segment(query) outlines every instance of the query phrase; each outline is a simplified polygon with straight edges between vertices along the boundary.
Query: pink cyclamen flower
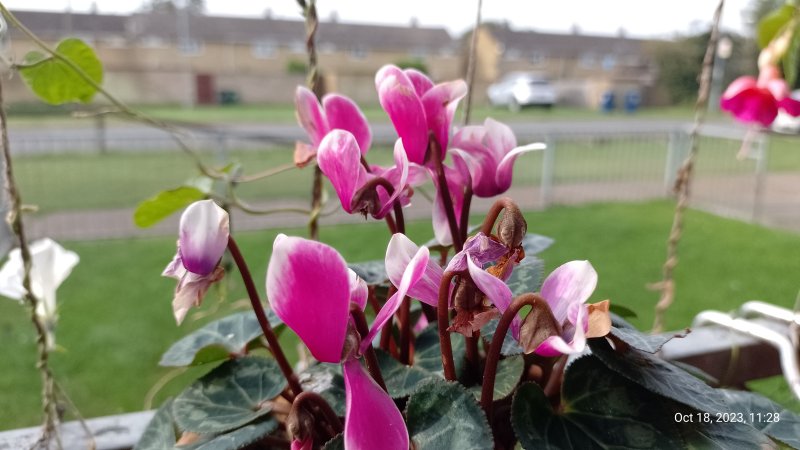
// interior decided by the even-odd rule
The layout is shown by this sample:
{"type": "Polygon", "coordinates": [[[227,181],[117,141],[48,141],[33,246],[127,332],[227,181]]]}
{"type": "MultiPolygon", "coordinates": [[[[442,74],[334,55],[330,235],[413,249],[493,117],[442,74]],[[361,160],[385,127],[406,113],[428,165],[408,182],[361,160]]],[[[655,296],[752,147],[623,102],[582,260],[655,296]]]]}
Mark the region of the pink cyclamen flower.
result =
{"type": "Polygon", "coordinates": [[[535,353],[547,357],[582,352],[585,347],[589,313],[586,302],[596,287],[598,278],[597,273],[588,261],[572,261],[564,264],[553,271],[545,280],[541,289],[541,295],[547,302],[557,323],[561,325],[562,331],[561,336],[551,336],[536,348],[535,353]]]}
{"type": "Polygon", "coordinates": [[[744,123],[759,124],[765,127],[770,126],[775,119],[780,108],[795,117],[800,115],[800,102],[790,97],[789,87],[785,80],[781,78],[778,68],[773,65],[766,65],[761,70],[758,79],[748,76],[741,77],[732,82],[723,94],[720,103],[722,109],[731,113],[736,120],[744,123]]]}
{"type": "Polygon", "coordinates": [[[311,145],[298,142],[295,151],[295,162],[302,166],[313,158],[322,140],[331,130],[338,129],[349,131],[355,138],[358,143],[360,151],[365,155],[371,146],[372,136],[367,120],[356,104],[350,99],[344,96],[336,94],[330,94],[323,96],[321,105],[314,93],[305,87],[298,86],[295,93],[296,115],[299,123],[306,131],[311,141],[311,145]]]}
{"type": "Polygon", "coordinates": [[[473,193],[479,197],[490,197],[501,194],[509,189],[511,185],[513,172],[513,165],[516,159],[520,154],[531,151],[545,149],[545,144],[537,143],[518,147],[513,131],[507,126],[488,117],[482,126],[467,126],[457,131],[453,137],[451,145],[451,150],[454,154],[463,159],[468,170],[471,181],[473,193]]]}
{"type": "Polygon", "coordinates": [[[381,177],[387,180],[394,190],[390,195],[384,186],[376,186],[372,192],[361,192],[367,183],[373,181],[378,175],[368,172],[361,162],[361,153],[357,140],[350,132],[343,130],[333,130],[325,136],[319,145],[317,158],[320,169],[330,180],[340,200],[343,209],[349,213],[359,212],[368,213],[380,220],[392,209],[394,201],[407,189],[409,169],[409,163],[400,140],[396,142],[394,153],[395,164],[392,168],[382,170],[381,177]]]}
{"type": "Polygon", "coordinates": [[[177,324],[182,322],[190,307],[199,305],[211,284],[221,279],[224,275],[224,271],[218,264],[227,247],[229,236],[229,214],[210,199],[193,203],[185,210],[180,219],[178,248],[175,256],[161,274],[178,280],[173,301],[173,310],[177,324]]]}
{"type": "Polygon", "coordinates": [[[386,65],[377,72],[375,81],[380,103],[389,116],[408,154],[409,162],[420,164],[425,163],[430,132],[431,132],[441,148],[441,158],[443,159],[448,146],[450,126],[459,101],[466,95],[467,87],[463,79],[434,85],[427,76],[413,69],[403,70],[393,65],[386,65]]]}
{"type": "Polygon", "coordinates": [[[409,261],[400,280],[397,293],[390,298],[379,312],[369,332],[357,348],[344,355],[351,300],[363,308],[366,303],[365,285],[357,281],[337,250],[320,242],[280,235],[275,240],[266,278],[267,295],[273,310],[280,319],[299,336],[317,359],[324,362],[342,363],[346,390],[346,406],[344,440],[347,449],[370,449],[407,450],[409,444],[408,433],[401,414],[392,400],[366,373],[358,359],[381,329],[396,312],[409,290],[418,283],[428,265],[429,253],[427,248],[420,249],[409,261]]]}

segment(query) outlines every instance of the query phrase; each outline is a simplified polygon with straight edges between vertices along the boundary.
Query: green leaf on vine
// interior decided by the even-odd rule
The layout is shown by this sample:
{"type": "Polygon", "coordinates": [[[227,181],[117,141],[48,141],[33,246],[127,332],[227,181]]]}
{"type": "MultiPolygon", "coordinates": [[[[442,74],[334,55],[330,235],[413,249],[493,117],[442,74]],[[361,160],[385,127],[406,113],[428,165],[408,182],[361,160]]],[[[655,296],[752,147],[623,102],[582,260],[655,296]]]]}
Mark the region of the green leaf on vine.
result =
{"type": "MultiPolygon", "coordinates": [[[[232,356],[240,356],[246,353],[248,345],[263,334],[255,315],[251,310],[234,314],[210,323],[184,337],[172,345],[162,356],[159,365],[170,367],[178,367],[201,364],[228,359],[232,356]]],[[[270,324],[274,329],[282,322],[269,309],[267,313],[270,324]]]]}
{"type": "MultiPolygon", "coordinates": [[[[91,101],[97,90],[63,61],[33,50],[25,55],[23,63],[17,67],[22,79],[39,98],[48,103],[54,105],[77,101],[87,103],[91,101]]],[[[103,77],[103,68],[93,49],[80,39],[70,38],[60,42],[55,50],[59,54],[81,69],[82,72],[98,85],[102,83],[103,77]]]]}
{"type": "Polygon", "coordinates": [[[172,401],[171,399],[164,402],[151,419],[133,450],[160,450],[172,448],[175,444],[177,439],[175,431],[175,427],[171,412],[172,408],[172,401]]]}
{"type": "Polygon", "coordinates": [[[269,413],[272,409],[272,400],[281,393],[287,384],[275,360],[258,357],[246,357],[239,359],[227,361],[198,380],[181,393],[174,401],[172,411],[175,421],[182,430],[203,434],[220,433],[235,429],[251,422],[269,413]]]}
{"type": "Polygon", "coordinates": [[[309,391],[319,394],[328,402],[337,415],[341,416],[345,416],[345,394],[344,381],[340,365],[327,363],[318,363],[311,366],[298,375],[299,380],[303,389],[309,391]]]}
{"type": "Polygon", "coordinates": [[[757,26],[756,36],[759,47],[763,49],[767,46],[782,28],[791,20],[795,13],[795,7],[786,3],[781,7],[764,16],[759,22],[757,26]]]}
{"type": "Polygon", "coordinates": [[[405,413],[410,437],[416,450],[438,450],[442,449],[479,450],[493,448],[494,444],[491,431],[483,411],[469,392],[459,384],[438,379],[433,379],[423,384],[408,400],[405,413]]]}
{"type": "Polygon", "coordinates": [[[417,366],[407,366],[401,363],[382,350],[377,349],[376,354],[381,371],[383,377],[388,390],[392,398],[400,398],[408,396],[415,392],[418,388],[425,380],[436,377],[436,375],[417,366]]]}
{"type": "Polygon", "coordinates": [[[159,222],[170,215],[188,206],[192,203],[206,198],[206,194],[198,188],[189,186],[182,186],[180,187],[160,192],[155,196],[141,202],[137,207],[134,213],[134,223],[141,228],[149,227],[159,222]]]}
{"type": "Polygon", "coordinates": [[[523,449],[585,449],[618,448],[662,449],[687,448],[773,448],[774,444],[762,433],[747,424],[715,422],[715,414],[706,415],[653,393],[609,369],[594,356],[583,356],[569,365],[564,378],[561,413],[554,411],[549,400],[538,385],[527,383],[518,388],[512,403],[511,423],[523,449]]]}

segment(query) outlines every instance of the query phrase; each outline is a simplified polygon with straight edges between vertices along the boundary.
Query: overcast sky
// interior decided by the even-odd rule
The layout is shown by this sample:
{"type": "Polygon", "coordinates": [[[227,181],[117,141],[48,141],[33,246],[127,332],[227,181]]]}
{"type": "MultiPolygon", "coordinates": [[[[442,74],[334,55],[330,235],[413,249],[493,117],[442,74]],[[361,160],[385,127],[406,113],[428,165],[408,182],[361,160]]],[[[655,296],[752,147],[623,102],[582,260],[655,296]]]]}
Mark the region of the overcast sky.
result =
{"type": "MultiPolygon", "coordinates": [[[[680,33],[684,34],[703,29],[710,23],[717,0],[484,0],[483,15],[485,20],[508,21],[514,28],[556,32],[570,32],[576,25],[583,33],[616,34],[622,27],[630,36],[645,37],[667,37],[680,33]]],[[[319,15],[324,20],[330,17],[335,8],[341,22],[408,24],[413,17],[423,26],[444,26],[454,35],[462,33],[474,22],[476,0],[317,0],[319,15]]],[[[269,9],[275,18],[299,18],[299,8],[294,0],[205,0],[209,14],[248,16],[261,16],[269,9]]],[[[88,12],[94,2],[101,13],[127,13],[140,8],[144,0],[5,0],[5,5],[12,9],[27,9],[64,11],[69,8],[76,12],[88,12]]],[[[742,13],[751,0],[727,0],[723,18],[723,28],[744,32],[748,29],[742,13]]]]}

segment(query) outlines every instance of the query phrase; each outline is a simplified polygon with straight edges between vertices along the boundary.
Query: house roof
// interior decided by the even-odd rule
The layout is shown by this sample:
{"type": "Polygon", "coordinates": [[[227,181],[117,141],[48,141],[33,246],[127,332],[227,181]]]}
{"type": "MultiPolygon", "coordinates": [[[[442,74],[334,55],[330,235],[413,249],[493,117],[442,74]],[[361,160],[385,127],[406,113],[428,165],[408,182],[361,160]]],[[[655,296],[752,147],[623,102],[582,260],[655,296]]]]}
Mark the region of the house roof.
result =
{"type": "MultiPolygon", "coordinates": [[[[305,28],[302,21],[265,18],[251,18],[197,15],[193,14],[183,15],[172,12],[146,13],[136,13],[128,16],[99,14],[14,11],[15,15],[36,34],[43,38],[58,39],[69,35],[90,36],[97,38],[116,36],[137,40],[155,37],[169,41],[177,41],[180,32],[188,26],[189,37],[205,42],[248,43],[262,41],[273,42],[278,45],[305,44],[305,28]]],[[[453,48],[455,42],[444,28],[418,27],[355,24],[336,22],[321,22],[317,36],[318,45],[331,44],[339,48],[355,48],[393,50],[441,50],[453,48]]]]}
{"type": "Polygon", "coordinates": [[[497,40],[504,45],[506,51],[513,50],[522,52],[541,51],[547,54],[570,58],[577,58],[585,54],[603,55],[608,54],[623,55],[642,55],[644,40],[617,36],[604,36],[573,34],[542,33],[529,30],[524,31],[512,29],[506,25],[489,24],[486,25],[497,40]]]}

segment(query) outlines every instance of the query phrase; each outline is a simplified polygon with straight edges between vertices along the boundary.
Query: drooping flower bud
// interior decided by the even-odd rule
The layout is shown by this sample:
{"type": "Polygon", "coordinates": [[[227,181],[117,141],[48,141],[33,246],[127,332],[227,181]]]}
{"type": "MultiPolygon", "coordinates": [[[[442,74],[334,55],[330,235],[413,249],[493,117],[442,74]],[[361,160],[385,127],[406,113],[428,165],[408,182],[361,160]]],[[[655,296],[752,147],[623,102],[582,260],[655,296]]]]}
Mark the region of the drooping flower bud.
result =
{"type": "Polygon", "coordinates": [[[201,276],[209,275],[213,272],[224,253],[228,243],[229,235],[229,217],[227,212],[220,207],[212,200],[204,200],[193,203],[185,210],[180,219],[179,252],[183,265],[188,271],[201,276]]]}

